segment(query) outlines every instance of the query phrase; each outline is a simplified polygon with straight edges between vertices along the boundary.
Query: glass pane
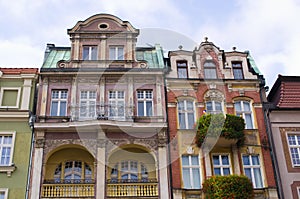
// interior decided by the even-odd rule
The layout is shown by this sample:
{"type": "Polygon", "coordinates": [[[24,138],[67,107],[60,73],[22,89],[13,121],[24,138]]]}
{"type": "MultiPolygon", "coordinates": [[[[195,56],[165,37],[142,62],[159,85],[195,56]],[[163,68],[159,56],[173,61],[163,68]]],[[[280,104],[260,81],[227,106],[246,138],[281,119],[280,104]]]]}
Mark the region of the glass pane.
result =
{"type": "Polygon", "coordinates": [[[91,53],[91,60],[97,60],[97,47],[91,47],[92,52],[91,53]]]}
{"type": "Polygon", "coordinates": [[[179,113],[179,128],[182,129],[186,129],[185,120],[185,114],[183,113],[179,113]]]}
{"type": "Polygon", "coordinates": [[[142,101],[143,102],[138,102],[138,116],[144,116],[145,115],[144,112],[144,102],[142,101]]]}
{"type": "Polygon", "coordinates": [[[116,51],[115,53],[116,49],[114,48],[110,48],[109,51],[109,59],[111,60],[115,60],[116,58],[116,51]]]}
{"type": "Polygon", "coordinates": [[[243,73],[242,69],[238,68],[239,69],[235,68],[233,70],[234,79],[243,79],[243,73]]]}
{"type": "Polygon", "coordinates": [[[10,161],[10,159],[11,147],[3,147],[2,150],[0,165],[9,165],[10,161]]]}
{"type": "Polygon", "coordinates": [[[187,106],[187,110],[192,111],[193,111],[194,106],[193,105],[193,101],[186,101],[187,106]]]}
{"type": "Polygon", "coordinates": [[[187,69],[185,68],[177,68],[178,78],[187,78],[187,69]]]}
{"type": "Polygon", "coordinates": [[[184,166],[188,166],[189,164],[189,156],[182,156],[182,165],[184,166]]]}
{"type": "Polygon", "coordinates": [[[179,103],[178,101],[178,110],[180,111],[184,110],[184,101],[180,101],[179,103]]]}
{"type": "Polygon", "coordinates": [[[289,135],[288,137],[288,141],[290,145],[296,145],[296,140],[294,135],[289,135]]]}
{"type": "Polygon", "coordinates": [[[220,102],[215,102],[215,110],[218,111],[222,111],[222,106],[220,102]]]}
{"type": "Polygon", "coordinates": [[[200,187],[200,172],[198,168],[194,168],[192,169],[193,179],[193,188],[195,189],[199,189],[200,187]]]}
{"type": "Polygon", "coordinates": [[[124,60],[124,49],[122,47],[118,47],[118,60],[124,60]]]}
{"type": "Polygon", "coordinates": [[[216,79],[217,75],[216,77],[216,70],[214,69],[209,69],[205,68],[204,70],[205,78],[212,79],[216,79]]]}
{"type": "Polygon", "coordinates": [[[213,111],[213,109],[212,102],[207,102],[206,104],[206,108],[208,112],[213,111]]]}
{"type": "Polygon", "coordinates": [[[220,165],[219,156],[213,156],[213,165],[220,165]]]}
{"type": "Polygon", "coordinates": [[[251,181],[252,179],[251,169],[249,168],[245,168],[244,170],[245,172],[245,174],[251,181]]]}
{"type": "Polygon", "coordinates": [[[195,120],[194,119],[194,113],[188,113],[188,129],[193,129],[194,127],[195,120]]]}
{"type": "Polygon", "coordinates": [[[57,116],[58,104],[58,102],[57,101],[53,101],[51,105],[51,109],[50,114],[52,116],[57,116]]]}
{"type": "Polygon", "coordinates": [[[192,188],[191,185],[190,173],[188,168],[183,168],[183,178],[184,188],[188,188],[188,189],[192,188]]]}
{"type": "Polygon", "coordinates": [[[4,198],[5,196],[5,192],[0,192],[0,199],[6,199],[4,198]]]}
{"type": "Polygon", "coordinates": [[[259,161],[259,157],[257,156],[252,156],[252,165],[260,165],[259,161]]]}
{"type": "Polygon", "coordinates": [[[251,111],[250,107],[250,103],[249,102],[245,102],[243,103],[244,105],[244,111],[251,111]]]}
{"type": "Polygon", "coordinates": [[[199,165],[199,163],[198,156],[191,156],[192,164],[193,165],[199,165]]]}
{"type": "Polygon", "coordinates": [[[245,114],[246,129],[253,129],[252,119],[251,114],[245,114]]]}
{"type": "Polygon", "coordinates": [[[65,116],[66,114],[66,102],[61,102],[60,105],[61,106],[60,109],[60,114],[58,115],[62,116],[65,116]]]}
{"type": "Polygon", "coordinates": [[[67,91],[61,91],[61,95],[60,98],[63,99],[67,99],[67,91]]]}
{"type": "Polygon", "coordinates": [[[243,165],[250,165],[250,161],[249,156],[245,155],[243,155],[243,165]]]}
{"type": "Polygon", "coordinates": [[[223,168],[223,175],[230,175],[230,169],[228,168],[223,168]]]}
{"type": "Polygon", "coordinates": [[[254,168],[254,175],[256,188],[262,188],[263,187],[262,182],[262,180],[260,168],[254,168]]]}
{"type": "MultiPolygon", "coordinates": [[[[3,144],[12,144],[12,136],[4,136],[3,144]]],[[[1,143],[1,142],[0,141],[0,143],[1,143]]]]}
{"type": "Polygon", "coordinates": [[[152,116],[152,101],[146,101],[146,106],[147,116],[152,116]]]}
{"type": "Polygon", "coordinates": [[[226,155],[221,157],[222,159],[222,165],[229,165],[229,157],[226,155]]]}
{"type": "Polygon", "coordinates": [[[83,47],[83,60],[88,60],[89,58],[89,47],[83,47]]]}
{"type": "Polygon", "coordinates": [[[235,110],[237,111],[241,111],[241,103],[239,102],[235,102],[235,110]]]}
{"type": "Polygon", "coordinates": [[[214,168],[214,174],[217,175],[221,175],[221,169],[219,168],[214,168]]]}

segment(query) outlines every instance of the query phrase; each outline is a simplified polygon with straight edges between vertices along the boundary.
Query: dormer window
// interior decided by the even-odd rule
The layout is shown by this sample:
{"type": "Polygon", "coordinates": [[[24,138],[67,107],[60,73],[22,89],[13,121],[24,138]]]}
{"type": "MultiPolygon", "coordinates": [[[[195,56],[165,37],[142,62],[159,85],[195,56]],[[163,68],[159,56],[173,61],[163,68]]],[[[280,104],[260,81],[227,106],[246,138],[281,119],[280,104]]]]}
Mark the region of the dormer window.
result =
{"type": "Polygon", "coordinates": [[[188,74],[187,61],[178,61],[176,62],[177,68],[178,79],[179,78],[187,78],[188,76],[188,74]]]}
{"type": "Polygon", "coordinates": [[[234,79],[244,79],[243,73],[242,62],[232,62],[232,67],[233,71],[234,79]]]}
{"type": "Polygon", "coordinates": [[[110,46],[109,51],[109,59],[112,60],[124,60],[124,47],[122,46],[110,46]]]}
{"type": "Polygon", "coordinates": [[[97,60],[97,46],[83,46],[83,57],[82,55],[83,60],[97,60]]]}
{"type": "Polygon", "coordinates": [[[206,61],[204,64],[204,77],[207,79],[217,79],[216,66],[212,61],[206,61]]]}

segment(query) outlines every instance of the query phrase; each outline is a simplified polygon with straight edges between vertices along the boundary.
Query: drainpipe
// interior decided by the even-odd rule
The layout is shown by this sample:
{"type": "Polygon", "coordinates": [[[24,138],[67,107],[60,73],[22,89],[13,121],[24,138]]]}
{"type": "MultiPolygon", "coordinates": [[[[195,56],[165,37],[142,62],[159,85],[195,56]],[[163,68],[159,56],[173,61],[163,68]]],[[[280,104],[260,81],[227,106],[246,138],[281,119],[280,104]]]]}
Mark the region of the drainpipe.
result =
{"type": "Polygon", "coordinates": [[[27,177],[27,183],[26,188],[25,199],[28,199],[29,195],[29,188],[31,176],[32,157],[33,153],[34,139],[34,127],[35,115],[30,111],[29,110],[29,115],[28,124],[31,130],[31,143],[30,150],[29,161],[27,177]]]}
{"type": "Polygon", "coordinates": [[[272,135],[271,125],[269,119],[270,107],[270,103],[266,102],[265,96],[265,89],[269,89],[262,86],[265,86],[263,85],[261,86],[260,87],[260,96],[261,100],[263,103],[263,111],[264,121],[266,125],[266,129],[270,147],[270,152],[274,174],[277,187],[277,190],[279,199],[284,199],[284,195],[283,195],[281,179],[279,174],[278,161],[276,155],[274,154],[275,150],[274,144],[273,133],[272,135]]]}

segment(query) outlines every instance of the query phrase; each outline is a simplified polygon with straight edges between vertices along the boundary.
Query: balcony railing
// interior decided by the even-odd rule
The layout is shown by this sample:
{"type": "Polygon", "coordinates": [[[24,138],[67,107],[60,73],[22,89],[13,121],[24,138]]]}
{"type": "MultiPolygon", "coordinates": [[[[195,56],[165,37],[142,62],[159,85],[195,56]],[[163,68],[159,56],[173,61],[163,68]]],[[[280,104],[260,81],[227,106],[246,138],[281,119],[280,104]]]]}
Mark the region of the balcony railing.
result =
{"type": "Polygon", "coordinates": [[[150,180],[146,182],[140,181],[131,182],[129,181],[120,181],[122,182],[111,181],[107,182],[107,197],[153,197],[157,197],[158,195],[158,185],[157,181],[150,180]]]}
{"type": "Polygon", "coordinates": [[[94,197],[95,195],[94,186],[94,182],[90,181],[87,184],[84,180],[79,180],[79,181],[68,183],[64,183],[66,182],[62,181],[59,183],[55,183],[52,181],[45,181],[42,187],[42,189],[41,194],[42,198],[55,198],[70,197],[74,198],[78,197],[94,197]]]}
{"type": "Polygon", "coordinates": [[[91,105],[75,105],[71,106],[71,120],[74,121],[95,120],[95,119],[100,120],[106,120],[127,121],[132,121],[133,117],[133,106],[122,106],[118,105],[102,104],[95,104],[91,105]]]}

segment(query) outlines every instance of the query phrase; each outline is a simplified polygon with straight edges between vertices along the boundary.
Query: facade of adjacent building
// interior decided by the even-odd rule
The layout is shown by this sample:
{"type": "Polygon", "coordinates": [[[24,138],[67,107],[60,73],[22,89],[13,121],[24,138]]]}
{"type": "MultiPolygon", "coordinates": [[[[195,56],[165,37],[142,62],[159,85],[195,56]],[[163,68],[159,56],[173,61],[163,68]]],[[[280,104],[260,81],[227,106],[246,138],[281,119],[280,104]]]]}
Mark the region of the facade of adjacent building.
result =
{"type": "Polygon", "coordinates": [[[3,199],[25,198],[27,194],[27,182],[29,177],[28,174],[30,163],[32,136],[32,130],[28,122],[33,110],[35,87],[37,81],[38,69],[28,68],[0,68],[0,198],[3,199]]]}
{"type": "Polygon", "coordinates": [[[162,48],[158,45],[154,47],[136,47],[139,30],[135,28],[128,22],[107,14],[98,14],[78,23],[68,31],[72,47],[57,47],[53,44],[48,44],[43,65],[40,70],[39,87],[35,128],[35,138],[30,194],[30,199],[49,198],[95,198],[99,199],[110,198],[169,198],[170,192],[168,173],[167,125],[166,121],[164,79],[165,67],[162,48]]]}
{"type": "Polygon", "coordinates": [[[238,52],[235,47],[232,52],[225,52],[206,39],[192,51],[181,49],[169,52],[169,60],[170,70],[166,76],[168,121],[170,141],[169,145],[171,157],[172,191],[173,199],[190,198],[201,198],[202,182],[213,175],[224,175],[235,174],[248,176],[252,181],[255,192],[255,198],[278,198],[268,142],[261,99],[261,95],[265,95],[264,84],[264,79],[257,68],[249,52],[238,52]],[[229,140],[222,137],[203,144],[199,148],[195,141],[195,124],[198,118],[205,114],[217,114],[215,113],[231,114],[243,117],[245,121],[245,140],[242,145],[238,145],[236,140],[229,140]]]}
{"type": "Polygon", "coordinates": [[[281,190],[282,198],[290,199],[291,198],[296,199],[300,198],[300,147],[300,100],[299,96],[300,88],[300,77],[296,76],[285,76],[279,75],[270,92],[268,95],[268,104],[266,108],[266,111],[269,121],[270,134],[276,163],[276,169],[278,173],[278,179],[281,190]]]}

